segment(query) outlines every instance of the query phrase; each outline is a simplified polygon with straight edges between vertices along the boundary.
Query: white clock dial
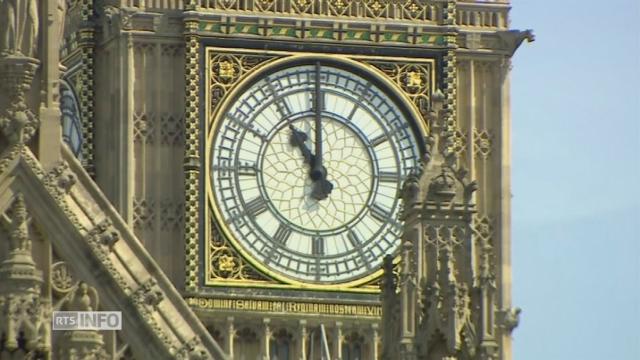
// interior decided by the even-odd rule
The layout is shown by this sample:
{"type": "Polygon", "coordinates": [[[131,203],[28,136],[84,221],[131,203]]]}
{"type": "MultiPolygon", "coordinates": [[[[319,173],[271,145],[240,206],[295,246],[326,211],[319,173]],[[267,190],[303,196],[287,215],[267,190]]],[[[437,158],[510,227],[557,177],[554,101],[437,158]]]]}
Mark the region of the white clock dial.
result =
{"type": "Polygon", "coordinates": [[[349,71],[319,63],[293,66],[266,75],[249,86],[233,103],[215,126],[211,151],[211,179],[213,191],[213,204],[233,241],[255,260],[269,270],[296,282],[333,284],[351,282],[377,270],[384,255],[394,253],[398,247],[400,234],[398,193],[402,180],[418,167],[419,151],[414,130],[396,104],[375,84],[349,71]]]}

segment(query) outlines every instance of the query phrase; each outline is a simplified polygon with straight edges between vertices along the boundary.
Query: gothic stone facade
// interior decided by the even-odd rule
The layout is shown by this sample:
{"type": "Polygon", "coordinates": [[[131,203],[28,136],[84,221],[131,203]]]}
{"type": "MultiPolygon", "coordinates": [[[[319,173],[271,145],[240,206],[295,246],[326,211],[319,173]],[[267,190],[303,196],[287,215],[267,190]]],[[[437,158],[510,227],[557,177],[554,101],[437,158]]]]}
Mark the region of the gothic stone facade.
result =
{"type": "Polygon", "coordinates": [[[510,234],[510,154],[509,73],[511,56],[524,39],[532,40],[531,33],[509,30],[507,1],[387,0],[0,0],[0,281],[0,359],[40,358],[65,359],[165,358],[170,359],[267,359],[285,351],[289,359],[306,359],[314,346],[317,359],[324,344],[335,359],[511,359],[511,336],[519,311],[511,305],[510,234]],[[421,167],[403,185],[403,234],[398,254],[385,260],[384,274],[354,288],[306,291],[274,281],[241,256],[219,233],[203,207],[203,147],[207,145],[199,129],[204,122],[251,72],[274,60],[298,54],[322,57],[338,56],[364,69],[403,99],[427,131],[421,167]],[[123,331],[51,331],[51,312],[61,310],[122,310],[123,331]]]}

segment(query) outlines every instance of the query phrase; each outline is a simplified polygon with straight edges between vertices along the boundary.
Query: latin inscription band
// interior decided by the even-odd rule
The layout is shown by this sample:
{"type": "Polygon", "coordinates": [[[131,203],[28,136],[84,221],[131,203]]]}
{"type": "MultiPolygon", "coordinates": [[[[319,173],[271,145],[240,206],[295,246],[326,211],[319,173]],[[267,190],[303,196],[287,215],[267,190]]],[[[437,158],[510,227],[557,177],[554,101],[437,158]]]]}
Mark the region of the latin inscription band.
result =
{"type": "Polygon", "coordinates": [[[225,299],[195,298],[191,297],[186,299],[187,303],[191,306],[201,309],[214,309],[269,312],[315,314],[367,317],[381,317],[381,306],[373,305],[359,305],[331,304],[311,303],[284,301],[258,300],[234,299],[225,299]]]}

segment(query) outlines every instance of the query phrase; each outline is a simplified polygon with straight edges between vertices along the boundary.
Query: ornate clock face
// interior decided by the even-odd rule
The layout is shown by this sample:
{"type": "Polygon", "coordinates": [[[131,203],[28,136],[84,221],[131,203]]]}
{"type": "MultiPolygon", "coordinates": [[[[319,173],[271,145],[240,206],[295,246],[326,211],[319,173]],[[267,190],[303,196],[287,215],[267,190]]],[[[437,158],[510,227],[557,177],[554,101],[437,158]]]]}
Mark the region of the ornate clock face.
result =
{"type": "Polygon", "coordinates": [[[254,83],[236,99],[217,122],[211,144],[211,166],[212,200],[218,219],[237,246],[268,270],[294,282],[332,284],[352,282],[378,270],[384,255],[396,252],[401,231],[398,192],[404,178],[417,167],[419,160],[418,144],[413,129],[396,104],[377,86],[360,76],[340,68],[318,63],[294,66],[270,73],[254,83]]]}

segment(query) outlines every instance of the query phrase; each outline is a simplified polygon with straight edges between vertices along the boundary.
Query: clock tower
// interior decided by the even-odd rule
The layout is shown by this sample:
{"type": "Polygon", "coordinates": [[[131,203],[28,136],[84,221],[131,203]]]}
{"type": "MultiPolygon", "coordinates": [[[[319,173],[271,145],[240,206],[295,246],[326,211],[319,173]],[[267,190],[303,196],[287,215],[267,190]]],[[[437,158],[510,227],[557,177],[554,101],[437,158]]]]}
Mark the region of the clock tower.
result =
{"type": "MultiPolygon", "coordinates": [[[[100,232],[114,224],[130,246],[111,246],[124,268],[128,259],[138,259],[121,281],[133,279],[143,266],[154,280],[140,285],[141,311],[156,323],[148,329],[179,335],[158,336],[160,342],[184,342],[184,354],[198,347],[179,336],[180,329],[191,329],[213,355],[224,352],[234,359],[511,359],[511,333],[518,316],[511,303],[510,236],[510,58],[524,39],[532,40],[531,33],[508,29],[510,4],[506,1],[399,0],[61,0],[61,79],[58,85],[62,137],[77,162],[84,191],[68,195],[80,204],[69,209],[91,208],[82,196],[102,197],[109,220],[100,232]]],[[[142,343],[131,346],[134,357],[145,358],[142,343]]],[[[117,290],[95,290],[118,300],[117,290]]],[[[94,221],[84,214],[80,221],[94,221]]]]}

